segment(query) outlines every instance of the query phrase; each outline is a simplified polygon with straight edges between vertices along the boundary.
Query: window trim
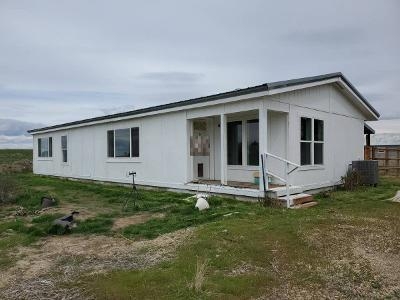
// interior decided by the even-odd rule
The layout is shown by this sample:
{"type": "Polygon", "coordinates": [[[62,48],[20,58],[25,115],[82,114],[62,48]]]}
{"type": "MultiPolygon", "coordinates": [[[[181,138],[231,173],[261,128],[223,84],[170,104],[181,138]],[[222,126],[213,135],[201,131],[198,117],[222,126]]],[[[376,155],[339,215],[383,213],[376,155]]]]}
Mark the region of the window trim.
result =
{"type": "Polygon", "coordinates": [[[125,127],[121,127],[109,129],[106,130],[106,162],[112,163],[117,162],[123,162],[127,163],[132,162],[140,162],[142,161],[141,150],[140,135],[141,137],[140,131],[141,133],[141,126],[136,125],[133,126],[125,127]],[[116,154],[116,136],[115,132],[116,130],[120,130],[123,129],[129,129],[129,147],[130,153],[129,157],[117,157],[116,154]],[[138,128],[139,134],[139,156],[132,156],[132,129],[134,128],[138,128]],[[109,156],[108,145],[108,133],[109,131],[113,131],[113,145],[114,149],[113,154],[115,156],[109,156]]]}
{"type": "Polygon", "coordinates": [[[303,170],[312,170],[323,169],[325,166],[325,151],[326,133],[325,126],[326,122],[324,118],[310,116],[304,115],[300,115],[299,121],[300,123],[300,128],[299,133],[300,131],[299,154],[300,155],[299,160],[300,168],[303,170]],[[311,120],[311,140],[302,140],[301,133],[301,122],[302,118],[312,119],[311,120]],[[310,143],[310,150],[311,160],[310,164],[302,165],[301,162],[301,144],[303,143],[310,143]],[[315,141],[315,134],[314,130],[315,120],[319,120],[323,122],[323,140],[321,141],[315,141]],[[316,144],[322,144],[322,164],[315,164],[314,149],[314,145],[316,144]]]}

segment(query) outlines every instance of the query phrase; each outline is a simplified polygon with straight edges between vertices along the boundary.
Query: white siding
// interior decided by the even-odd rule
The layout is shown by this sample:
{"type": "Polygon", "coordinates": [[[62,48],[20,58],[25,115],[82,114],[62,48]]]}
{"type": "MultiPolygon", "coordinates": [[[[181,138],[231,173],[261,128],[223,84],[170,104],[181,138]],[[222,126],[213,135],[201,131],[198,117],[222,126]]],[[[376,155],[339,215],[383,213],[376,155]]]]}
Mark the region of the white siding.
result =
{"type": "MultiPolygon", "coordinates": [[[[336,85],[324,85],[286,93],[236,102],[207,106],[200,108],[177,112],[162,113],[140,118],[89,126],[34,135],[34,173],[41,174],[119,182],[130,182],[131,178],[126,174],[132,170],[137,172],[137,182],[141,184],[175,188],[183,188],[185,183],[192,177],[193,160],[188,159],[189,154],[187,126],[189,119],[212,116],[218,116],[214,118],[214,143],[215,147],[214,178],[220,178],[219,151],[219,115],[241,112],[249,112],[256,113],[262,100],[268,109],[285,112],[285,114],[269,115],[268,148],[274,153],[297,163],[300,163],[300,116],[307,116],[324,120],[325,128],[324,165],[319,167],[304,167],[293,174],[293,183],[311,188],[327,186],[337,183],[351,161],[363,158],[363,131],[364,117],[356,106],[349,101],[336,85]],[[140,127],[140,158],[107,159],[107,130],[114,129],[136,127],[140,127]],[[53,159],[37,158],[37,137],[53,136],[53,159]],[[61,135],[68,135],[68,164],[62,164],[61,147],[61,135]],[[287,153],[282,145],[287,144],[287,153]],[[288,123],[288,130],[283,127],[288,123]],[[285,120],[288,113],[288,122],[285,120]],[[284,135],[287,130],[288,136],[284,135]]],[[[233,167],[228,169],[228,180],[252,181],[257,167],[248,168],[244,167],[233,167]]]]}

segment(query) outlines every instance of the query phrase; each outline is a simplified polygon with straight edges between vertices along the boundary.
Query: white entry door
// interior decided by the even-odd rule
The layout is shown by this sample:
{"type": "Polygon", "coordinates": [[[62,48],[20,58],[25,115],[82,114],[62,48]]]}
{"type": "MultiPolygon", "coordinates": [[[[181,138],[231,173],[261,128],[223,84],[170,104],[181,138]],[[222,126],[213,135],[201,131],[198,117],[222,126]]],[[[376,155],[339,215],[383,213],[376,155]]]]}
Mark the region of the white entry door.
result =
{"type": "Polygon", "coordinates": [[[195,138],[201,136],[202,140],[208,140],[210,144],[210,153],[207,155],[197,155],[193,156],[193,178],[196,180],[206,179],[205,180],[213,179],[213,157],[212,152],[213,140],[212,142],[213,134],[213,120],[209,118],[205,119],[193,120],[193,137],[195,138]]]}

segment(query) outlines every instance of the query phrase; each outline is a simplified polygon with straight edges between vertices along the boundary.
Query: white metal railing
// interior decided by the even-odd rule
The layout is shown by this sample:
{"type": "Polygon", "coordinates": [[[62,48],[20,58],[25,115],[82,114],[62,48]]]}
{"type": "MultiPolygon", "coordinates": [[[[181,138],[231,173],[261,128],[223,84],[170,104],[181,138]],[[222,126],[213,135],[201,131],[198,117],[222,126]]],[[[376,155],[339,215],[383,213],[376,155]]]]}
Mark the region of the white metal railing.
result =
{"type": "Polygon", "coordinates": [[[298,168],[300,167],[300,165],[273,154],[267,152],[262,154],[261,155],[263,170],[263,174],[264,186],[265,184],[265,180],[267,180],[267,185],[268,183],[268,175],[269,175],[276,178],[285,183],[286,187],[286,195],[287,207],[289,208],[291,205],[290,192],[290,188],[289,175],[298,168]],[[284,178],[268,170],[267,159],[269,157],[271,157],[281,161],[284,162],[285,166],[284,178]],[[290,167],[293,166],[292,168],[290,167]]]}

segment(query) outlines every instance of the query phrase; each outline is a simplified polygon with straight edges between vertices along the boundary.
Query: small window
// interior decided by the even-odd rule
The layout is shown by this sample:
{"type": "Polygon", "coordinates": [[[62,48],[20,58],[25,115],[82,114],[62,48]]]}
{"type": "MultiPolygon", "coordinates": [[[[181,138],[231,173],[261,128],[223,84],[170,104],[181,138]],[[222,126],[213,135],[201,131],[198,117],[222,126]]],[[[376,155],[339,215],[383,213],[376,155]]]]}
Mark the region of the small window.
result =
{"type": "Polygon", "coordinates": [[[119,129],[115,130],[111,130],[107,131],[107,157],[139,157],[139,127],[135,127],[133,128],[119,129]]]}
{"type": "Polygon", "coordinates": [[[67,143],[67,136],[61,136],[61,145],[62,157],[62,161],[63,163],[67,163],[68,162],[67,143]]]}
{"type": "Polygon", "coordinates": [[[38,141],[38,157],[52,157],[52,137],[47,137],[49,138],[39,138],[38,141]]]}
{"type": "Polygon", "coordinates": [[[324,160],[323,149],[324,151],[324,122],[321,120],[309,118],[301,117],[301,130],[300,153],[300,159],[301,165],[322,165],[324,160]]]}
{"type": "Polygon", "coordinates": [[[228,148],[227,146],[228,161],[228,165],[242,165],[242,122],[240,121],[236,121],[234,122],[228,122],[227,125],[227,140],[228,148]]]}
{"type": "Polygon", "coordinates": [[[258,166],[259,164],[259,122],[258,118],[253,120],[248,120],[247,123],[247,165],[254,166],[258,166]]]}

